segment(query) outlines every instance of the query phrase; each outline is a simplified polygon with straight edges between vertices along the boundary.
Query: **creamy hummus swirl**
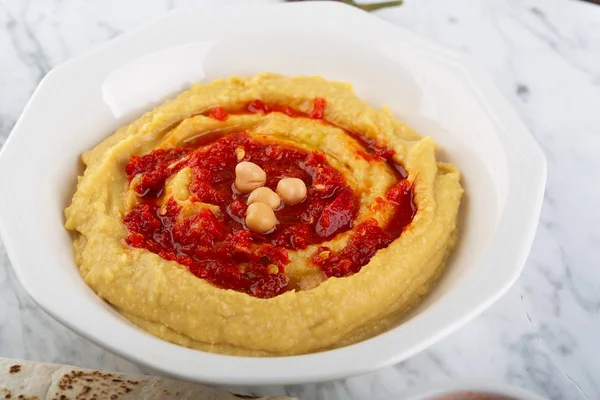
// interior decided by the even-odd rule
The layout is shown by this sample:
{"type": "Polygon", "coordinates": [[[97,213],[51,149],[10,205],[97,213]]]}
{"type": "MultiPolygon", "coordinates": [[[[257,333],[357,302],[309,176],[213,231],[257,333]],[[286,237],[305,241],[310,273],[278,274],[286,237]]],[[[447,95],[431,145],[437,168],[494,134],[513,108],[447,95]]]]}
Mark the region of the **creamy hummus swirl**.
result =
{"type": "Polygon", "coordinates": [[[86,167],[66,214],[66,228],[75,232],[74,253],[84,281],[100,296],[138,326],[163,339],[195,349],[236,355],[273,356],[309,353],[351,344],[392,328],[403,314],[423,298],[440,274],[457,238],[457,215],[462,192],[459,173],[453,165],[436,161],[434,141],[419,135],[393,117],[387,109],[376,110],[355,96],[349,85],[316,77],[287,77],[266,73],[251,77],[235,77],[197,85],[121,129],[81,157],[86,167]],[[275,189],[278,179],[296,174],[307,183],[308,195],[304,203],[275,210],[281,225],[263,235],[248,232],[243,223],[246,194],[237,193],[231,182],[236,161],[254,161],[267,171],[267,186],[275,189]]]}

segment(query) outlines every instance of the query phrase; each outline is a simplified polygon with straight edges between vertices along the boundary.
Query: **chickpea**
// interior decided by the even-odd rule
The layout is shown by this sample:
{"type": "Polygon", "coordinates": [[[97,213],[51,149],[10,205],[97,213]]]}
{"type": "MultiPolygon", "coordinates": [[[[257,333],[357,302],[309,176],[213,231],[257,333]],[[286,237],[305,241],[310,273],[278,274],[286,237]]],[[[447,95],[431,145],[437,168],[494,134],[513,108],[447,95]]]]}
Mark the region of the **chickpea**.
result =
{"type": "Polygon", "coordinates": [[[278,208],[281,204],[281,200],[280,196],[268,187],[261,187],[252,191],[247,200],[247,204],[252,204],[257,202],[265,204],[272,208],[274,210],[278,208]]]}
{"type": "Polygon", "coordinates": [[[305,183],[301,179],[295,178],[282,178],[278,183],[276,190],[277,194],[281,197],[285,204],[290,205],[298,204],[303,201],[306,197],[307,193],[307,189],[305,183]]]}
{"type": "Polygon", "coordinates": [[[258,233],[265,233],[273,229],[278,223],[278,221],[271,207],[263,203],[256,202],[249,205],[247,209],[245,222],[247,227],[252,231],[258,233]]]}
{"type": "Polygon", "coordinates": [[[251,192],[255,189],[263,186],[266,182],[266,173],[261,167],[251,162],[244,161],[237,164],[235,170],[236,174],[235,185],[238,190],[243,193],[247,193],[251,192]]]}
{"type": "Polygon", "coordinates": [[[245,156],[245,151],[243,147],[239,146],[235,149],[235,151],[234,152],[236,156],[236,158],[238,162],[242,161],[245,156]]]}

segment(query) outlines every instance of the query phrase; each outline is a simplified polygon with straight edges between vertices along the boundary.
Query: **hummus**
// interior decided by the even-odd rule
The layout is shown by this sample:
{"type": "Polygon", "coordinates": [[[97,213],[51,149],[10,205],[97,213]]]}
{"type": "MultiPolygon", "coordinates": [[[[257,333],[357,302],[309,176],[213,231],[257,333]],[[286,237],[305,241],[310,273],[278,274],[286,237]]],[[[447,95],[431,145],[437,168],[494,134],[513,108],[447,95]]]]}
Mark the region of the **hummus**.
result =
{"type": "Polygon", "coordinates": [[[100,296],[136,325],[167,341],[203,351],[250,356],[279,356],[309,353],[344,346],[373,336],[398,324],[402,315],[419,302],[439,277],[457,239],[457,215],[463,190],[455,166],[435,160],[436,144],[396,120],[387,109],[376,110],[355,96],[350,85],[314,77],[287,77],[266,73],[251,77],[235,77],[197,85],[122,128],[81,157],[86,168],[66,213],[66,228],[75,232],[74,254],[84,281],[100,296]],[[273,210],[278,224],[267,233],[250,232],[244,222],[248,195],[235,189],[235,166],[241,161],[253,162],[266,172],[266,186],[274,191],[282,178],[298,178],[306,184],[306,198],[300,204],[281,205],[273,210]]]}

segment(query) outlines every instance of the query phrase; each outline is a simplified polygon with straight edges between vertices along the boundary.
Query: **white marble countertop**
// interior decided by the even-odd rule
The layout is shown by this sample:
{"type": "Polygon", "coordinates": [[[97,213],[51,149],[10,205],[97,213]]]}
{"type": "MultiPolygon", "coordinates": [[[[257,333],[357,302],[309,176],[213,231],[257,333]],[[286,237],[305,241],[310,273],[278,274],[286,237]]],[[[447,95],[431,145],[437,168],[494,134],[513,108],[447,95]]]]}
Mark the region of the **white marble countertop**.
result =
{"type": "MultiPolygon", "coordinates": [[[[575,0],[453,0],[407,0],[404,6],[377,12],[383,18],[469,54],[488,70],[540,143],[548,159],[549,179],[539,230],[524,273],[515,286],[490,309],[451,336],[401,364],[368,375],[328,383],[261,389],[261,393],[285,392],[303,399],[381,399],[408,386],[452,378],[479,378],[510,383],[531,389],[552,399],[600,399],[600,211],[600,187],[597,175],[600,163],[600,7],[575,0]]],[[[39,80],[51,67],[174,7],[204,3],[200,1],[152,0],[129,2],[114,0],[0,0],[0,146],[2,145],[39,80]]],[[[88,342],[51,319],[34,304],[17,281],[0,242],[0,356],[130,372],[148,372],[88,342]]],[[[219,3],[264,3],[269,1],[223,1],[219,3]]]]}

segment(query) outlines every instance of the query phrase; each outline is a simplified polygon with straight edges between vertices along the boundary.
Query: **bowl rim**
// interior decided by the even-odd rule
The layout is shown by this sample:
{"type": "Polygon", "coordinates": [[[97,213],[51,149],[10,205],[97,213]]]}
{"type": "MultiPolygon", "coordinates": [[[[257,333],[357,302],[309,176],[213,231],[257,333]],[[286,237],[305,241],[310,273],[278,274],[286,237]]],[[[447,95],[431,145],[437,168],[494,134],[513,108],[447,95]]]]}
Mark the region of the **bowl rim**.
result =
{"type": "Polygon", "coordinates": [[[521,400],[546,400],[542,396],[529,390],[516,386],[503,383],[477,379],[460,379],[456,380],[449,380],[419,385],[416,387],[390,396],[385,400],[393,400],[397,399],[408,400],[443,400],[443,397],[437,399],[436,396],[441,396],[457,394],[463,392],[474,392],[489,395],[509,396],[521,400]]]}
{"type": "MultiPolygon", "coordinates": [[[[10,234],[11,228],[0,223],[0,233],[18,279],[37,305],[55,319],[84,337],[114,353],[172,376],[194,381],[222,384],[254,385],[303,383],[328,380],[361,374],[400,362],[430,346],[478,315],[506,292],[520,275],[533,240],[541,208],[546,178],[546,162],[542,152],[520,119],[490,79],[467,57],[456,53],[383,20],[349,6],[334,2],[300,2],[299,3],[268,5],[250,7],[265,12],[284,9],[292,15],[302,9],[322,13],[332,13],[339,17],[373,21],[424,46],[442,57],[460,65],[462,70],[469,75],[472,86],[480,101],[500,123],[506,143],[512,146],[513,158],[509,163],[511,193],[492,242],[496,242],[496,247],[489,250],[490,254],[502,255],[502,261],[514,268],[498,272],[502,284],[498,284],[498,276],[483,280],[480,276],[469,276],[460,285],[462,291],[478,288],[478,292],[485,293],[474,306],[472,300],[449,295],[444,303],[431,306],[425,319],[418,315],[402,325],[406,329],[410,326],[411,332],[430,331],[427,335],[413,335],[403,350],[390,354],[398,340],[398,327],[372,338],[346,347],[311,354],[272,358],[239,357],[195,351],[166,342],[149,335],[143,336],[138,328],[122,324],[118,327],[120,335],[131,335],[148,348],[156,349],[151,356],[143,352],[133,352],[117,338],[110,337],[110,332],[92,331],[80,325],[71,316],[67,316],[33,287],[17,249],[17,237],[10,234]],[[505,250],[506,242],[516,250],[509,255],[505,250]],[[423,325],[430,326],[433,320],[437,329],[422,330],[423,325]],[[194,365],[212,365],[199,371],[194,370],[194,365]],[[523,218],[506,218],[512,211],[523,218]],[[469,311],[456,315],[457,308],[469,311]],[[502,246],[498,245],[499,238],[504,239],[502,246]],[[158,355],[169,354],[166,358],[158,355]]],[[[200,6],[174,10],[157,19],[112,40],[56,67],[45,76],[36,89],[0,153],[1,167],[15,137],[22,134],[21,124],[45,87],[56,76],[81,60],[130,38],[143,34],[161,21],[193,12],[205,12],[208,8],[214,13],[227,13],[235,8],[225,6],[200,6]]],[[[0,219],[6,220],[5,216],[11,211],[0,206],[0,219]]],[[[0,183],[6,181],[8,174],[3,177],[0,167],[0,183]]]]}

